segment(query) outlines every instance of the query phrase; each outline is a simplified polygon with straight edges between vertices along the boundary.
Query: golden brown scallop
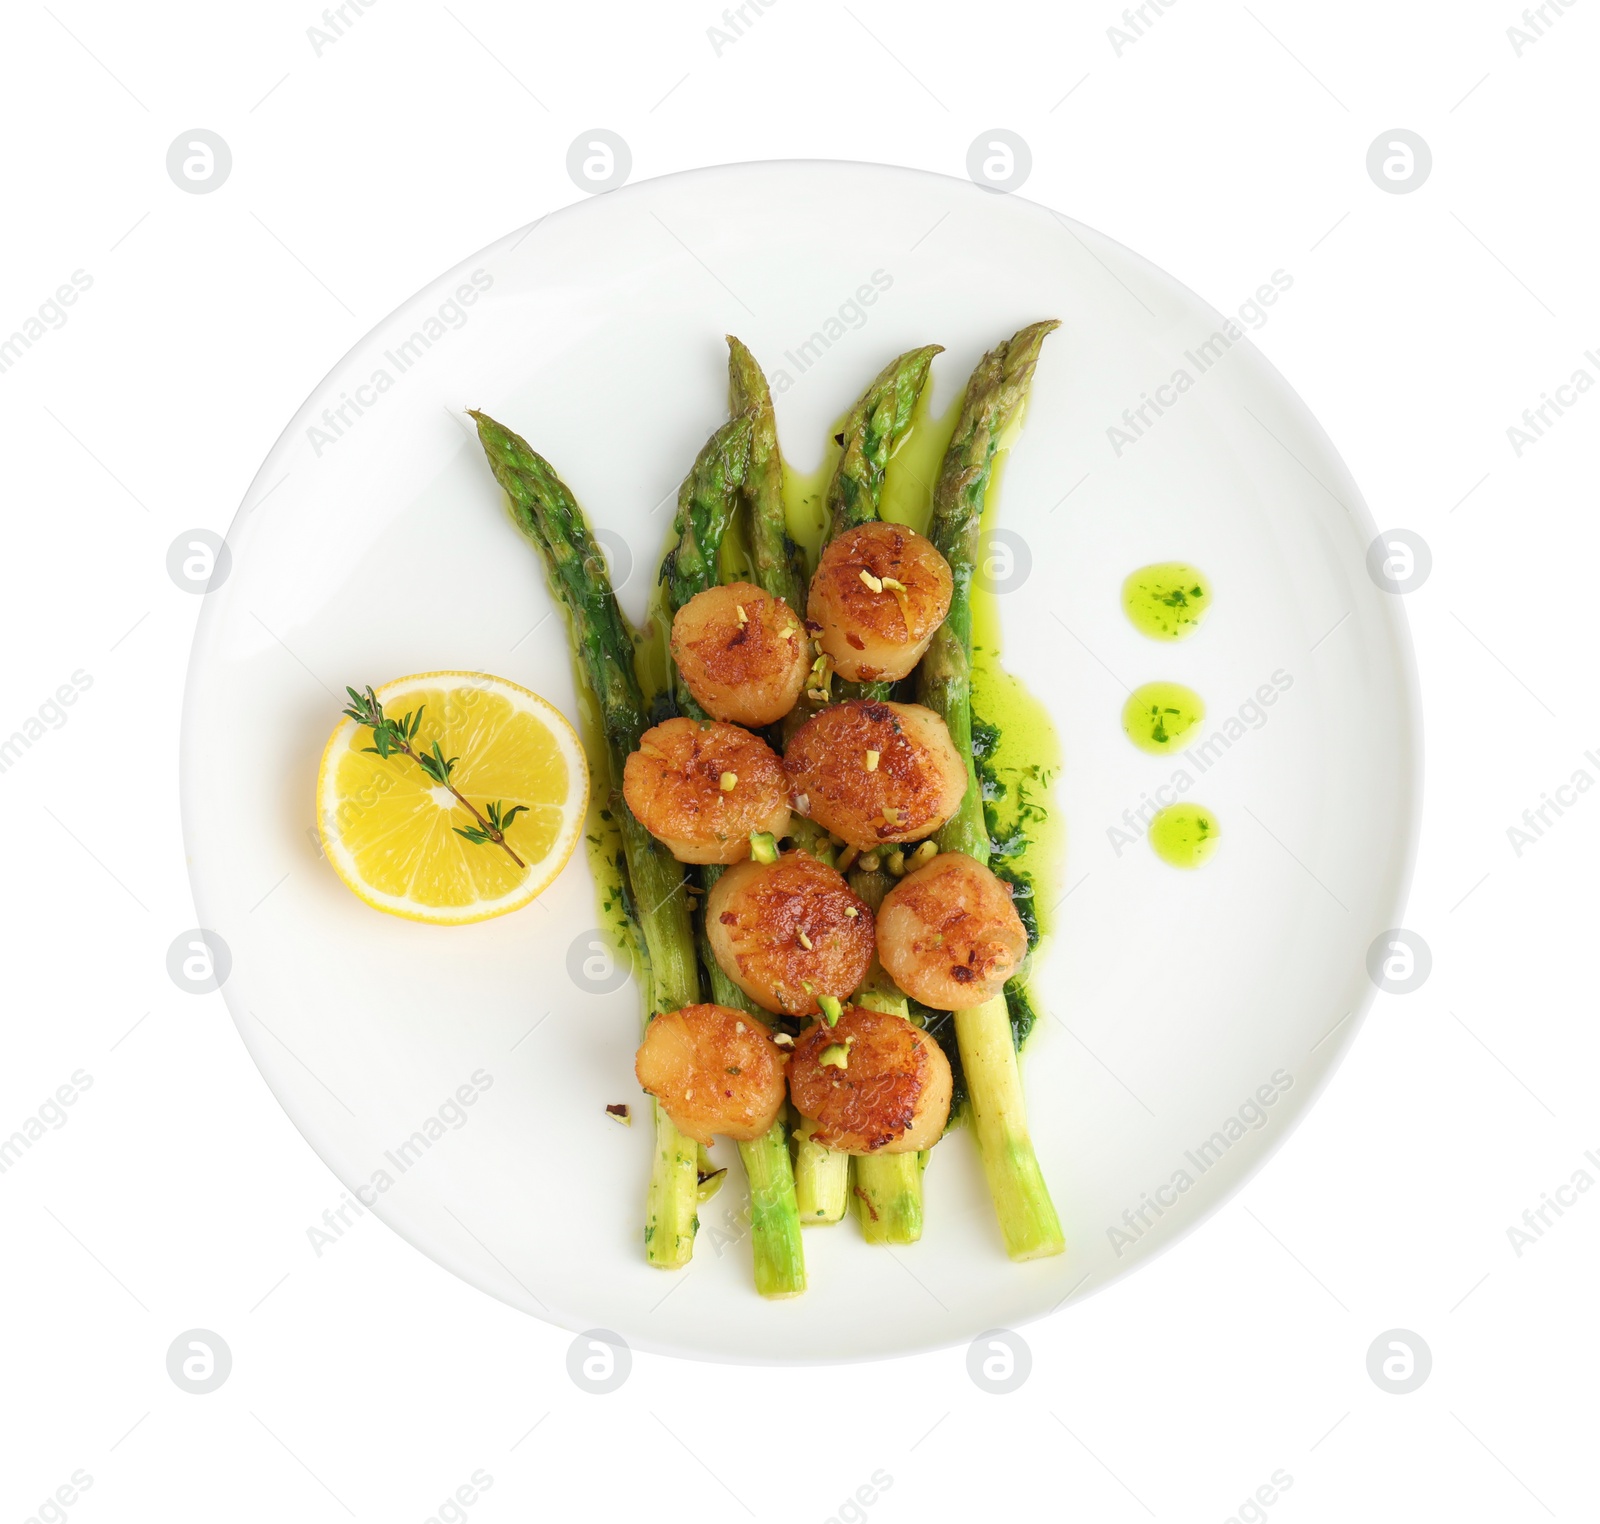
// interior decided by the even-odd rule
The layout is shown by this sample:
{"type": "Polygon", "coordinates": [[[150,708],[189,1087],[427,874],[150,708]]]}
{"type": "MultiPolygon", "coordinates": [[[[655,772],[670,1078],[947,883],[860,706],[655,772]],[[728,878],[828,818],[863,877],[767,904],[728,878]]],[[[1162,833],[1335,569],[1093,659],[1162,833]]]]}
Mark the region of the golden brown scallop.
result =
{"type": "Polygon", "coordinates": [[[635,1072],[641,1087],[656,1098],[678,1129],[701,1144],[709,1144],[715,1134],[746,1142],[764,1136],[776,1120],[785,1102],[785,1056],[761,1021],[745,1013],[714,1004],[696,1004],[653,1017],[636,1055],[635,1072]]]}
{"type": "Polygon", "coordinates": [[[732,724],[676,717],[649,729],[624,765],[623,796],[636,818],[682,862],[730,864],[750,855],[750,832],[786,833],[790,818],[790,791],[781,761],[763,740],[732,724]]]}
{"type": "Polygon", "coordinates": [[[699,704],[715,718],[751,728],[773,723],[789,713],[797,701],[811,663],[811,647],[800,617],[782,600],[749,583],[737,582],[713,587],[696,595],[679,609],[672,623],[671,650],[679,671],[699,704]]]}
{"type": "Polygon", "coordinates": [[[949,611],[953,585],[950,567],[930,540],[901,525],[872,521],[845,532],[825,546],[808,594],[808,617],[817,628],[817,642],[842,678],[852,681],[897,680],[911,672],[949,611]]]}
{"type": "Polygon", "coordinates": [[[796,808],[836,835],[861,849],[925,838],[942,826],[960,807],[968,783],[966,767],[942,719],[931,710],[915,704],[853,700],[820,711],[797,730],[789,742],[784,761],[794,786],[796,808]]]}
{"type": "Polygon", "coordinates": [[[743,991],[766,1010],[799,1016],[818,1014],[820,995],[846,1000],[861,983],[871,963],[874,945],[872,912],[837,871],[803,851],[789,851],[769,865],[747,859],[723,874],[707,896],[705,922],[708,939],[719,966],[743,991]]]}
{"type": "Polygon", "coordinates": [[[912,1152],[931,1147],[941,1137],[948,1119],[952,1093],[952,1076],[948,1060],[933,1037],[900,1016],[849,1006],[832,1028],[818,1022],[797,1037],[789,1068],[790,1095],[815,1141],[835,1150],[857,1154],[912,1152]]]}
{"type": "Polygon", "coordinates": [[[901,989],[923,1004],[943,1011],[977,1007],[999,994],[1028,954],[1027,936],[1007,885],[985,866],[963,853],[944,853],[900,881],[883,900],[876,922],[877,948],[884,967],[901,989]]]}

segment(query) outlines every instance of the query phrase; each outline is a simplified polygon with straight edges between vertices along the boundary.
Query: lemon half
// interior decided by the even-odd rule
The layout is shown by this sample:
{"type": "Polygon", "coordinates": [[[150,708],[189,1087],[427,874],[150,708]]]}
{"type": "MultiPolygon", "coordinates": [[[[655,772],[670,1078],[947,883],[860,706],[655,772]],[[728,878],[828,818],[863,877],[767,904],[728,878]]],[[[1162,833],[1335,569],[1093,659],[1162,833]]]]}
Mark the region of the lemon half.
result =
{"type": "Polygon", "coordinates": [[[412,747],[426,755],[437,740],[446,758],[457,758],[449,781],[486,817],[489,803],[523,807],[504,833],[522,866],[499,844],[470,842],[455,831],[478,824],[457,799],[404,754],[382,758],[369,751],[373,731],[347,717],[335,728],[324,750],[317,785],[317,822],[326,856],[346,885],[369,905],[390,913],[436,924],[460,924],[487,919],[523,907],[550,884],[569,860],[582,830],[589,794],[588,765],[579,739],[560,712],[537,694],[499,677],[467,672],[432,672],[395,680],[375,690],[386,715],[396,720],[422,709],[412,747]]]}

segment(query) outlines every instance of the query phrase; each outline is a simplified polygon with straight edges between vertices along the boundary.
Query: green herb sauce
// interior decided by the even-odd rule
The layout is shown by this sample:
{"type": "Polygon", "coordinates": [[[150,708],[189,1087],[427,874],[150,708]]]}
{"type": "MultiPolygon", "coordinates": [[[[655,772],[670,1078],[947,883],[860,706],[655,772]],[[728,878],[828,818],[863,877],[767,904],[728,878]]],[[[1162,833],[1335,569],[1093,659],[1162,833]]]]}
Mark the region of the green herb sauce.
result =
{"type": "Polygon", "coordinates": [[[1200,804],[1180,802],[1161,810],[1153,817],[1149,829],[1150,844],[1157,855],[1172,866],[1184,869],[1196,869],[1212,855],[1219,839],[1219,827],[1214,812],[1200,804]]]}
{"type": "Polygon", "coordinates": [[[1140,686],[1131,693],[1122,710],[1122,725],[1130,741],[1141,750],[1159,755],[1180,751],[1194,739],[1196,729],[1205,719],[1205,704],[1197,693],[1183,685],[1169,682],[1153,682],[1140,686]]]}
{"type": "Polygon", "coordinates": [[[1150,639],[1180,641],[1193,634],[1202,621],[1211,601],[1210,583],[1197,568],[1181,561],[1147,565],[1130,574],[1124,582],[1122,592],[1123,609],[1135,627],[1150,639]]]}

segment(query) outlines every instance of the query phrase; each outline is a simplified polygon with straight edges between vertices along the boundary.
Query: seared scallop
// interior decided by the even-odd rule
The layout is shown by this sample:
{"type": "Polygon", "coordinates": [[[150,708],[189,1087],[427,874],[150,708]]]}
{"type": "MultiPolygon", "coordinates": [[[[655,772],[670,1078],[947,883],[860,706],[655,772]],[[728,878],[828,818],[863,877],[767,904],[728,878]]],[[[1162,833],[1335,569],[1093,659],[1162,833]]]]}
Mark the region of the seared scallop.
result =
{"type": "Polygon", "coordinates": [[[761,739],[736,726],[718,721],[701,722],[679,716],[649,729],[625,762],[623,785],[624,799],[636,818],[682,862],[729,864],[749,856],[751,832],[786,833],[790,818],[789,787],[780,758],[761,739]]]}
{"type": "Polygon", "coordinates": [[[696,595],[679,609],[672,623],[671,650],[681,676],[700,705],[715,718],[752,728],[778,721],[795,706],[811,663],[810,645],[800,617],[784,601],[747,582],[737,582],[710,588],[696,595]]]}
{"type": "Polygon", "coordinates": [[[789,1069],[790,1094],[810,1138],[832,1149],[857,1154],[912,1152],[931,1147],[945,1131],[952,1097],[952,1076],[948,1060],[933,1037],[900,1016],[849,1006],[833,1027],[818,1022],[797,1038],[789,1069]]]}
{"type": "Polygon", "coordinates": [[[907,675],[920,659],[949,610],[953,587],[950,567],[930,540],[901,525],[872,521],[842,533],[825,547],[809,589],[808,616],[817,629],[817,642],[842,677],[851,681],[897,680],[907,675]]]}
{"type": "Polygon", "coordinates": [[[653,1017],[636,1055],[635,1072],[641,1087],[655,1098],[680,1131],[700,1143],[709,1144],[715,1134],[746,1142],[763,1136],[775,1122],[785,1102],[785,1056],[759,1020],[744,1013],[716,1004],[696,1004],[653,1017]]]}
{"type": "Polygon", "coordinates": [[[836,871],[804,851],[789,851],[770,864],[745,860],[721,876],[707,897],[705,927],[718,966],[753,1000],[768,1011],[800,1016],[818,1014],[821,995],[845,1000],[859,987],[871,963],[874,945],[872,912],[836,871]]]}
{"type": "Polygon", "coordinates": [[[877,949],[884,967],[902,990],[923,1004],[943,1011],[977,1007],[999,994],[1028,954],[1027,934],[1013,903],[1010,888],[985,866],[963,853],[944,853],[900,881],[883,900],[876,922],[877,949]]]}
{"type": "Polygon", "coordinates": [[[915,704],[854,700],[820,711],[795,732],[784,756],[799,810],[850,844],[866,850],[881,844],[922,840],[948,821],[960,807],[968,784],[967,770],[943,720],[931,710],[915,704]]]}

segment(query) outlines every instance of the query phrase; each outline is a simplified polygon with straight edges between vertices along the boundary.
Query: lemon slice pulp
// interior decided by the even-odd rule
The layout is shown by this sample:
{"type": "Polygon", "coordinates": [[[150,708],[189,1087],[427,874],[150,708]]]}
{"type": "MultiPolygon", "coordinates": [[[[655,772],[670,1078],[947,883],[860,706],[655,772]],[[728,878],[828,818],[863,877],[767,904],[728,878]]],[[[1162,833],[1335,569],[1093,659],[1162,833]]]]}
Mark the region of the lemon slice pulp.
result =
{"type": "Polygon", "coordinates": [[[503,834],[522,866],[500,844],[471,842],[456,832],[479,824],[459,801],[404,754],[382,758],[370,751],[374,733],[347,717],[335,728],[324,751],[318,778],[317,819],[325,855],[345,884],[369,905],[391,913],[436,924],[461,924],[495,917],[527,904],[553,881],[570,857],[582,829],[590,789],[587,762],[577,735],[561,713],[537,694],[501,678],[471,672],[434,672],[397,679],[375,690],[385,714],[394,719],[423,711],[411,745],[419,754],[428,754],[436,740],[445,758],[457,759],[449,780],[484,817],[492,801],[506,811],[523,806],[503,834]]]}

